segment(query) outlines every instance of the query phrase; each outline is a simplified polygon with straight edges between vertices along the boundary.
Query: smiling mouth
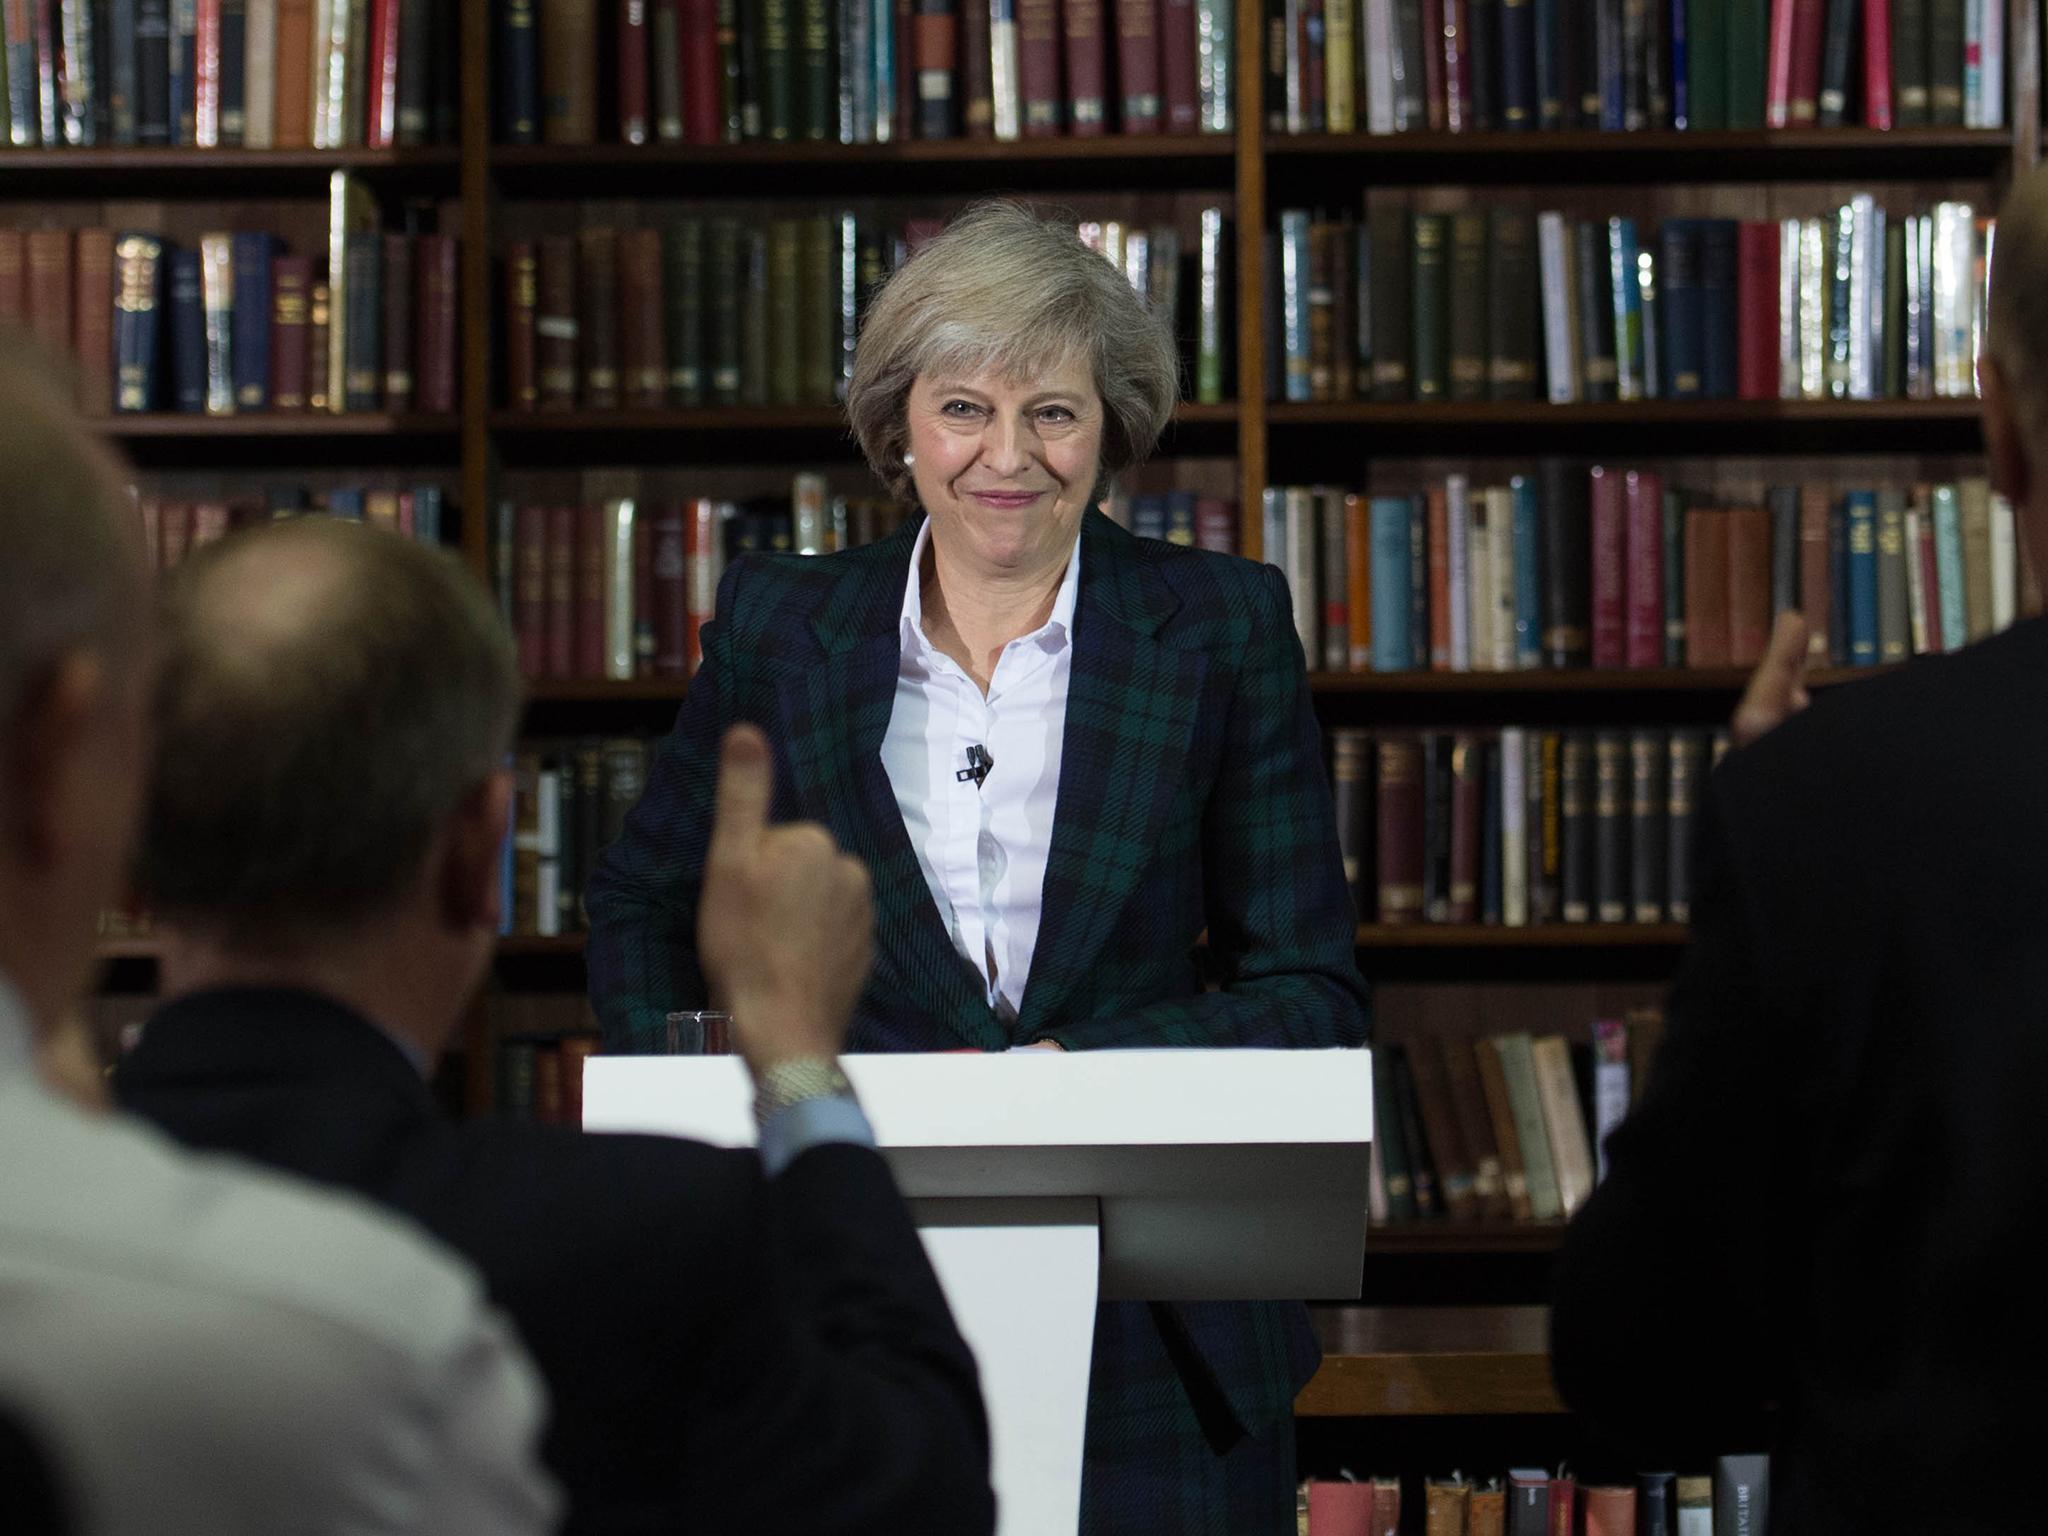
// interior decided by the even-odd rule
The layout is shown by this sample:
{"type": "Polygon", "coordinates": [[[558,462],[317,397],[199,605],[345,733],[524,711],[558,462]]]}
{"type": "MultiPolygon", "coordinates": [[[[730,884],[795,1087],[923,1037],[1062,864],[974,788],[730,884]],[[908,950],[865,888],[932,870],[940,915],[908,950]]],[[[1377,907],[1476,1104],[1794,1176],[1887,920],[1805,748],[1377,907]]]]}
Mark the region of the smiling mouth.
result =
{"type": "Polygon", "coordinates": [[[968,493],[972,499],[987,505],[1005,508],[1013,508],[1028,505],[1040,499],[1042,492],[1015,491],[983,491],[968,493]]]}

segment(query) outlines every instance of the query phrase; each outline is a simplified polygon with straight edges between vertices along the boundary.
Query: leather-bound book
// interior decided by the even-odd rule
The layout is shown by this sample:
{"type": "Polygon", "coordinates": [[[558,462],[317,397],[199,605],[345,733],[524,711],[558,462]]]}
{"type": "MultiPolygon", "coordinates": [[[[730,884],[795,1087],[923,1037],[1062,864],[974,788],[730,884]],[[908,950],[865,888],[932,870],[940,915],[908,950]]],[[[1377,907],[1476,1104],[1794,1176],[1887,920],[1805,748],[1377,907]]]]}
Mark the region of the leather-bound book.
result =
{"type": "Polygon", "coordinates": [[[1891,25],[1889,55],[1895,123],[1900,127],[1926,127],[1930,121],[1929,66],[1930,61],[1928,25],[1931,0],[1888,0],[1891,25]]]}
{"type": "MultiPolygon", "coordinates": [[[[1647,1472],[1639,1475],[1637,1481],[1637,1526],[1628,1536],[1674,1536],[1674,1492],[1675,1474],[1668,1472],[1647,1472]]],[[[1632,1048],[1637,1038],[1636,1023],[1631,1019],[1630,1041],[1632,1048]]],[[[1637,1077],[1632,1065],[1632,1082],[1637,1077]]]]}
{"type": "Polygon", "coordinates": [[[779,143],[795,136],[795,59],[796,0],[761,0],[761,135],[779,143]]]}
{"type": "Polygon", "coordinates": [[[544,598],[546,649],[546,675],[560,679],[576,676],[578,534],[577,507],[564,504],[547,508],[545,531],[544,598]]]}
{"type": "MultiPolygon", "coordinates": [[[[917,113],[916,134],[920,139],[945,140],[960,134],[958,76],[959,27],[956,13],[958,0],[915,0],[912,40],[912,61],[916,76],[917,113]]],[[[1072,131],[1078,135],[1101,131],[1100,96],[1098,92],[1095,127],[1085,129],[1076,117],[1072,131]]],[[[1100,0],[1089,0],[1098,48],[1100,44],[1100,0]]],[[[1068,9],[1069,31],[1075,24],[1074,9],[1068,9]]]]}
{"type": "Polygon", "coordinates": [[[1377,848],[1378,921],[1386,925],[1421,921],[1423,906],[1424,823],[1422,741],[1412,734],[1383,732],[1377,738],[1377,848]]]}
{"type": "Polygon", "coordinates": [[[1059,6],[1056,0],[1016,0],[1019,87],[1023,138],[1059,137],[1062,126],[1060,76],[1059,6]]]}
{"type": "Polygon", "coordinates": [[[1730,636],[1729,515],[1721,509],[1696,507],[1687,511],[1685,532],[1686,660],[1687,667],[1725,667],[1731,664],[1730,636]]]}
{"type": "Polygon", "coordinates": [[[1765,510],[1759,506],[1743,506],[1727,511],[1728,528],[1729,624],[1729,664],[1741,667],[1753,666],[1762,659],[1771,627],[1770,527],[1765,510]]]}
{"type": "Polygon", "coordinates": [[[77,231],[74,258],[74,309],[77,406],[81,413],[94,418],[109,415],[113,406],[114,231],[96,226],[77,231]]]}
{"type": "Polygon", "coordinates": [[[799,404],[803,395],[801,269],[801,231],[798,219],[771,219],[766,232],[766,277],[765,310],[768,322],[765,349],[759,351],[759,365],[765,369],[769,402],[779,406],[799,404]]]}
{"type": "Polygon", "coordinates": [[[1664,650],[1664,491],[1661,473],[1631,470],[1622,475],[1626,530],[1625,664],[1631,668],[1655,668],[1662,662],[1664,650]]]}
{"type": "MultiPolygon", "coordinates": [[[[310,143],[312,90],[313,0],[277,0],[274,106],[274,145],[279,149],[307,148],[310,143]]],[[[147,52],[138,57],[138,135],[143,134],[152,85],[147,52]]],[[[142,17],[163,0],[139,0],[142,17]]],[[[141,39],[141,26],[138,20],[138,45],[141,39]]]]}
{"type": "Polygon", "coordinates": [[[1780,396],[1779,303],[1779,229],[1775,223],[1747,220],[1738,226],[1737,313],[1737,388],[1739,397],[1746,400],[1775,400],[1780,396]]]}
{"type": "Polygon", "coordinates": [[[512,144],[533,144],[541,141],[542,106],[539,43],[536,34],[536,0],[505,0],[499,15],[499,39],[496,57],[497,88],[495,99],[498,109],[497,142],[512,144]]]}
{"type": "Polygon", "coordinates": [[[1701,364],[1703,397],[1714,399],[1735,398],[1737,388],[1738,285],[1737,222],[1729,219],[1700,220],[1701,364]]]}
{"type": "Polygon", "coordinates": [[[1372,921],[1376,894],[1374,851],[1373,745],[1368,731],[1346,727],[1332,732],[1332,786],[1340,857],[1358,921],[1372,921]]]}
{"type": "Polygon", "coordinates": [[[400,0],[369,0],[369,17],[365,133],[364,143],[371,148],[388,148],[397,142],[398,75],[400,59],[400,0]]]}
{"type": "Polygon", "coordinates": [[[381,281],[383,388],[385,410],[395,414],[415,410],[417,397],[418,299],[414,236],[403,232],[386,232],[382,237],[383,271],[381,281]]]}
{"type": "Polygon", "coordinates": [[[586,145],[596,142],[597,94],[597,33],[595,0],[537,0],[539,28],[540,119],[542,142],[561,145],[586,145]]]}
{"type": "MultiPolygon", "coordinates": [[[[664,143],[678,143],[684,140],[679,0],[648,0],[647,29],[648,36],[650,113],[653,138],[664,143]]],[[[754,64],[758,65],[761,28],[758,22],[749,34],[754,64]]],[[[754,69],[751,84],[759,88],[759,68],[754,69]]],[[[758,100],[753,105],[758,113],[758,100]]]]}
{"type": "MultiPolygon", "coordinates": [[[[222,0],[196,0],[193,11],[192,70],[189,81],[192,134],[188,142],[195,147],[210,148],[220,147],[221,53],[221,18],[222,0]]],[[[174,24],[182,8],[174,7],[174,24]]]]}
{"type": "Polygon", "coordinates": [[[307,377],[306,404],[311,411],[322,412],[330,409],[331,372],[328,364],[334,343],[331,320],[331,290],[327,282],[317,282],[309,287],[306,333],[307,377]]]}
{"type": "Polygon", "coordinates": [[[1460,1140],[1472,1167],[1475,1214],[1482,1219],[1500,1219],[1509,1215],[1509,1204],[1502,1178],[1502,1164],[1480,1075],[1478,1058],[1469,1039],[1445,1037],[1436,1043],[1443,1060],[1443,1070],[1456,1119],[1460,1140]]]}
{"type": "Polygon", "coordinates": [[[1592,663],[1592,548],[1589,498],[1590,482],[1585,470],[1566,461],[1550,459],[1542,467],[1542,532],[1546,589],[1543,608],[1544,652],[1550,667],[1583,667],[1592,663]]]}
{"type": "Polygon", "coordinates": [[[1516,1220],[1529,1220],[1532,1213],[1527,1177],[1506,1080],[1498,1052],[1488,1040],[1449,1043],[1459,1045],[1473,1058],[1502,1170],[1502,1187],[1509,1214],[1516,1220]]]}
{"type": "Polygon", "coordinates": [[[1720,1456],[1716,1462],[1713,1493],[1714,1525],[1716,1533],[1727,1532],[1732,1536],[1769,1531],[1770,1456],[1762,1453],[1720,1456]]]}
{"type": "Polygon", "coordinates": [[[656,676],[687,677],[689,666],[689,627],[687,534],[682,507],[672,503],[659,507],[649,520],[649,560],[651,575],[651,609],[654,646],[651,670],[656,676]]]}
{"type": "Polygon", "coordinates": [[[1624,1485],[1598,1485],[1588,1483],[1581,1490],[1581,1498],[1584,1508],[1583,1536],[1637,1536],[1637,1503],[1636,1488],[1624,1485]]]}
{"type": "Polygon", "coordinates": [[[1485,398],[1487,391],[1488,337],[1489,331],[1487,265],[1488,218],[1485,209],[1465,209],[1451,215],[1448,298],[1448,399],[1466,401],[1485,398]]]}
{"type": "MultiPolygon", "coordinates": [[[[201,254],[196,247],[176,247],[168,251],[168,333],[172,408],[183,413],[205,413],[207,397],[207,349],[201,254]]],[[[31,294],[33,300],[33,265],[31,294]]]]}
{"type": "Polygon", "coordinates": [[[577,240],[572,235],[544,236],[538,243],[537,305],[534,325],[539,408],[570,410],[576,405],[579,363],[577,240]]]}
{"type": "Polygon", "coordinates": [[[1667,780],[1668,747],[1663,731],[1639,728],[1628,733],[1628,778],[1630,813],[1629,842],[1630,858],[1629,919],[1641,925],[1663,922],[1668,893],[1667,780]]]}
{"type": "MultiPolygon", "coordinates": [[[[1816,122],[1823,63],[1823,45],[1827,0],[1779,0],[1780,6],[1790,5],[1790,48],[1788,67],[1787,126],[1812,128],[1816,122]]],[[[1731,94],[1739,87],[1731,69],[1731,94]]]]}
{"type": "Polygon", "coordinates": [[[1615,729],[1596,732],[1593,743],[1594,918],[1601,923],[1629,922],[1631,890],[1629,772],[1629,745],[1626,733],[1615,729]]]}
{"type": "Polygon", "coordinates": [[[1425,1482],[1425,1536],[1466,1536],[1468,1511],[1471,1487],[1462,1480],[1444,1481],[1430,1479],[1425,1482]]]}
{"type": "MultiPolygon", "coordinates": [[[[989,0],[962,0],[960,32],[959,77],[962,118],[966,136],[973,139],[988,139],[994,136],[992,60],[992,20],[989,0]]],[[[1096,18],[1099,36],[1101,23],[1099,11],[1096,18]]],[[[1070,82],[1074,80],[1070,63],[1070,82]]]]}
{"type": "Polygon", "coordinates": [[[713,404],[734,404],[743,398],[742,317],[744,251],[742,228],[736,219],[719,218],[707,225],[706,258],[703,299],[706,398],[713,404]]]}
{"type": "Polygon", "coordinates": [[[1595,785],[1592,741],[1588,732],[1569,731],[1562,734],[1558,790],[1559,812],[1561,915],[1566,923],[1588,923],[1594,919],[1596,874],[1593,818],[1595,785]]]}
{"type": "Polygon", "coordinates": [[[347,297],[344,344],[345,410],[370,411],[378,409],[382,398],[383,283],[381,237],[373,232],[351,232],[346,235],[347,297]]]}
{"type": "Polygon", "coordinates": [[[839,286],[840,255],[837,222],[830,215],[815,215],[800,221],[797,278],[800,397],[807,404],[830,405],[836,401],[841,349],[839,286]]]}
{"type": "Polygon", "coordinates": [[[1876,529],[1878,593],[1878,662],[1895,663],[1906,661],[1912,654],[1909,605],[1910,584],[1905,541],[1905,495],[1901,488],[1892,485],[1877,491],[1876,529]]]}
{"type": "Polygon", "coordinates": [[[739,0],[715,0],[717,93],[719,138],[724,143],[739,143],[746,137],[746,66],[748,51],[744,43],[739,0]]]}
{"type": "MultiPolygon", "coordinates": [[[[682,0],[678,16],[683,125],[685,141],[702,147],[723,142],[725,130],[716,0],[682,0]]],[[[830,44],[829,6],[825,0],[806,0],[794,12],[801,33],[794,41],[799,74],[799,136],[812,139],[825,138],[834,113],[827,101],[835,89],[830,44]]]]}
{"type": "MultiPolygon", "coordinates": [[[[1661,382],[1665,397],[1674,400],[1698,399],[1703,393],[1703,295],[1700,288],[1700,246],[1699,221],[1688,218],[1668,218],[1661,223],[1658,234],[1664,376],[1661,382]]],[[[1775,315],[1775,290],[1769,300],[1775,315]]]]}
{"type": "Polygon", "coordinates": [[[1400,1133],[1406,1147],[1407,1160],[1413,1185],[1416,1216],[1423,1219],[1435,1218],[1443,1211],[1437,1174],[1426,1135],[1412,1068],[1407,1051],[1398,1047],[1389,1047],[1395,1086],[1400,1133]]]}
{"type": "Polygon", "coordinates": [[[1684,562],[1684,547],[1687,495],[1679,490],[1666,488],[1663,499],[1662,538],[1663,613],[1664,620],[1662,665],[1675,668],[1686,665],[1686,610],[1684,562]]]}
{"type": "Polygon", "coordinates": [[[1574,255],[1583,399],[1594,402],[1613,401],[1617,396],[1619,375],[1617,362],[1612,281],[1605,227],[1599,223],[1582,221],[1577,226],[1574,255]]]}
{"type": "Polygon", "coordinates": [[[1434,1043],[1426,1040],[1412,1044],[1403,1057],[1412,1075],[1430,1163],[1434,1169],[1438,1193],[1448,1214],[1456,1219],[1469,1219],[1478,1214],[1470,1159],[1460,1137],[1444,1067],[1434,1043]]]}
{"type": "Polygon", "coordinates": [[[586,409],[615,410],[620,400],[617,232],[609,226],[582,230],[578,237],[578,313],[577,334],[581,405],[586,409]]]}
{"type": "Polygon", "coordinates": [[[1197,26],[1194,0],[1159,0],[1161,83],[1164,128],[1167,133],[1192,134],[1199,130],[1200,101],[1197,74],[1197,26]]]}
{"type": "MultiPolygon", "coordinates": [[[[1523,401],[1536,399],[1538,384],[1537,290],[1534,216],[1524,209],[1494,208],[1488,215],[1486,314],[1486,398],[1523,401]]],[[[1517,0],[1510,12],[1523,11],[1526,0],[1517,0]]]]}
{"type": "Polygon", "coordinates": [[[226,234],[206,234],[200,238],[202,297],[205,345],[205,409],[208,415],[231,415],[235,410],[232,348],[234,284],[233,280],[232,237],[226,234]]]}
{"type": "Polygon", "coordinates": [[[701,219],[689,218],[670,225],[661,232],[661,280],[659,285],[666,371],[666,402],[669,406],[688,407],[704,404],[709,383],[705,341],[706,226],[701,219]]]}
{"type": "Polygon", "coordinates": [[[424,145],[434,140],[434,68],[436,11],[453,8],[433,5],[430,0],[399,0],[397,73],[395,99],[395,143],[406,146],[424,145]]]}
{"type": "MultiPolygon", "coordinates": [[[[116,277],[114,331],[116,410],[120,412],[148,412],[157,408],[160,396],[160,354],[163,312],[164,244],[156,235],[123,233],[116,243],[116,277]]],[[[4,237],[0,235],[0,255],[7,249],[4,237]]]]}
{"type": "MultiPolygon", "coordinates": [[[[457,409],[457,345],[458,244],[454,236],[429,234],[417,237],[415,249],[417,286],[415,406],[424,413],[451,414],[457,409]]],[[[530,315],[528,323],[528,376],[531,380],[530,315]]]]}
{"type": "Polygon", "coordinates": [[[1675,1483],[1675,1520],[1676,1536],[1714,1536],[1713,1479],[1709,1476],[1689,1476],[1678,1478],[1675,1483]]]}
{"type": "Polygon", "coordinates": [[[1464,1536],[1505,1536],[1506,1506],[1506,1490],[1496,1485],[1487,1487],[1474,1487],[1470,1495],[1464,1536]]]}
{"type": "Polygon", "coordinates": [[[505,294],[506,308],[505,339],[507,404],[514,409],[533,410],[539,401],[537,363],[538,249],[533,241],[520,241],[509,246],[505,264],[505,294]]]}
{"type": "Polygon", "coordinates": [[[666,334],[662,310],[663,238],[660,229],[630,229],[618,233],[618,272],[620,315],[621,396],[628,408],[660,409],[667,399],[668,371],[665,350],[666,334]]]}
{"type": "Polygon", "coordinates": [[[1410,261],[1413,395],[1416,401],[1433,402],[1448,398],[1449,346],[1448,215],[1418,212],[1413,216],[1410,261]]]}
{"type": "Polygon", "coordinates": [[[1424,920],[1438,924],[1449,920],[1450,853],[1451,739],[1447,733],[1430,732],[1423,736],[1424,861],[1423,869],[1424,920]]]}
{"type": "Polygon", "coordinates": [[[1484,787],[1480,771],[1480,743],[1472,732],[1458,732],[1449,738],[1448,858],[1449,870],[1444,921],[1466,925],[1477,921],[1482,829],[1481,799],[1484,787]]]}
{"type": "Polygon", "coordinates": [[[618,0],[618,21],[616,31],[617,111],[620,141],[630,145],[645,145],[653,137],[650,58],[648,48],[647,0],[618,0]]]}
{"type": "Polygon", "coordinates": [[[1159,28],[1160,0],[1114,0],[1117,32],[1117,76],[1119,85],[1121,130],[1128,134],[1156,134],[1161,130],[1162,116],[1159,28]]]}
{"type": "Polygon", "coordinates": [[[1369,204],[1368,223],[1370,261],[1371,399],[1382,402],[1406,402],[1413,390],[1411,295],[1412,240],[1407,206],[1381,198],[1369,204]]]}
{"type": "Polygon", "coordinates": [[[1626,664],[1627,540],[1627,516],[1622,473],[1596,465],[1589,471],[1590,486],[1592,663],[1596,668],[1617,668],[1626,664]]]}

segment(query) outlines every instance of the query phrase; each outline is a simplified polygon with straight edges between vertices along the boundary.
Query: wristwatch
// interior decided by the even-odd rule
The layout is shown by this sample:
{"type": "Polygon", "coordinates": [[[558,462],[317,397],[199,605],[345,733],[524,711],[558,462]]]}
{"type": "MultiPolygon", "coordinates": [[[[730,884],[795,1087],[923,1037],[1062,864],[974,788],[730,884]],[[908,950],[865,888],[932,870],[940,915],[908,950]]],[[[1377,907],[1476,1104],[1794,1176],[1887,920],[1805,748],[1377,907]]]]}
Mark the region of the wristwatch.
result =
{"type": "Polygon", "coordinates": [[[798,1058],[778,1063],[755,1074],[754,1116],[758,1125],[764,1125],[779,1111],[807,1101],[830,1098],[843,1098],[857,1102],[852,1085],[835,1057],[798,1058]]]}

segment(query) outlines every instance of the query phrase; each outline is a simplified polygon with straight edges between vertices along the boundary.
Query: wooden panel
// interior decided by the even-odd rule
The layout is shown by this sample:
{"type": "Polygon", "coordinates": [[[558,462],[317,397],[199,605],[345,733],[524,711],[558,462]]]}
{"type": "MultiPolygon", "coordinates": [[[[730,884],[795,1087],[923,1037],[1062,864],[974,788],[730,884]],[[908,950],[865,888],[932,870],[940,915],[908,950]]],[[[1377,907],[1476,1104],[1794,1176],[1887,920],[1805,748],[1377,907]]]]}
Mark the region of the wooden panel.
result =
{"type": "Polygon", "coordinates": [[[1310,1309],[1326,1355],[1321,1368],[1296,1399],[1297,1417],[1347,1417],[1554,1414],[1564,1411],[1552,1384],[1547,1349],[1547,1311],[1540,1307],[1460,1308],[1378,1308],[1361,1306],[1310,1309]]]}

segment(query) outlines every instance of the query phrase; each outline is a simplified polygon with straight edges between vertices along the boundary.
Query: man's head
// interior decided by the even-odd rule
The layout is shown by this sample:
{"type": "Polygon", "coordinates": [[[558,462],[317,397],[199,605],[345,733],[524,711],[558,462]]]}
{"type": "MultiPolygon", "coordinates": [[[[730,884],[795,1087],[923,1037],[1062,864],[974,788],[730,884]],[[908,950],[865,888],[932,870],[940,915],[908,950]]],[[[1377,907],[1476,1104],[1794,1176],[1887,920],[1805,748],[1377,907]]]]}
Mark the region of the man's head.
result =
{"type": "Polygon", "coordinates": [[[124,488],[125,475],[116,457],[87,433],[51,387],[52,370],[21,339],[0,333],[0,971],[22,992],[40,1027],[50,1028],[90,975],[99,913],[119,896],[132,842],[145,756],[150,587],[139,522],[124,488]]]}
{"type": "Polygon", "coordinates": [[[2014,504],[2036,574],[2048,572],[2048,455],[2048,165],[2017,178],[1999,212],[1993,254],[1987,332],[1979,372],[1983,397],[1984,428],[1994,486],[2014,504]]]}
{"type": "Polygon", "coordinates": [[[520,697],[513,646],[487,594],[455,557],[386,533],[323,519],[302,519],[236,535],[185,561],[168,585],[163,602],[163,655],[152,710],[158,746],[140,859],[141,883],[157,915],[181,938],[273,969],[280,980],[305,963],[309,985],[335,955],[406,980],[449,1021],[485,963],[498,920],[498,857],[511,794],[503,763],[517,726],[520,697]]]}

